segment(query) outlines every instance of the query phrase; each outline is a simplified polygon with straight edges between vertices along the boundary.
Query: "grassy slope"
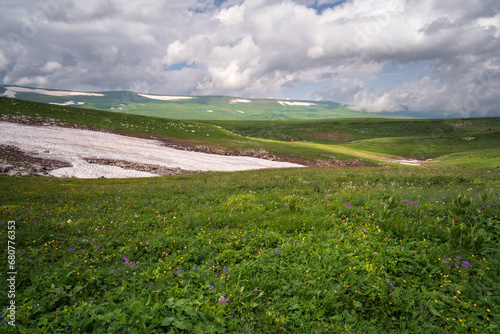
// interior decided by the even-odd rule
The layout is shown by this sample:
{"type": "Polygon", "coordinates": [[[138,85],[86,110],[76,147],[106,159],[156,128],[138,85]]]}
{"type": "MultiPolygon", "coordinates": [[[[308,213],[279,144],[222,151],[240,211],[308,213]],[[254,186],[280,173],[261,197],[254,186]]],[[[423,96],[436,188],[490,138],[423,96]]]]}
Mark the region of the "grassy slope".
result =
{"type": "Polygon", "coordinates": [[[231,151],[254,150],[264,149],[283,159],[312,163],[319,160],[360,160],[363,164],[370,165],[380,163],[380,159],[393,158],[436,159],[436,163],[444,166],[457,165],[496,168],[500,167],[500,118],[409,120],[381,119],[357,119],[238,121],[184,121],[70,107],[64,107],[4,98],[0,98],[0,113],[13,115],[22,114],[44,118],[53,118],[65,123],[80,124],[120,133],[162,138],[186,146],[205,146],[215,150],[220,149],[231,151]]]}
{"type": "MultiPolygon", "coordinates": [[[[490,118],[455,119],[413,120],[370,119],[316,120],[302,120],[271,122],[262,121],[250,122],[228,121],[210,121],[211,124],[217,124],[234,132],[245,136],[288,141],[305,141],[328,145],[334,145],[339,148],[360,150],[364,152],[370,152],[374,155],[394,155],[417,159],[428,159],[435,158],[453,153],[459,153],[467,156],[469,166],[500,167],[500,117],[490,118]]],[[[439,164],[460,164],[462,160],[461,155],[453,155],[439,160],[439,164]]]]}
{"type": "MultiPolygon", "coordinates": [[[[451,332],[496,333],[500,317],[500,251],[499,246],[500,176],[484,170],[436,169],[313,169],[266,170],[241,173],[216,173],[148,179],[102,180],[59,179],[36,177],[23,178],[0,176],[0,241],[2,256],[6,258],[7,220],[16,220],[16,329],[1,323],[3,333],[25,333],[45,331],[49,333],[136,333],[211,333],[215,332],[268,333],[284,331],[291,333],[444,333],[451,332]],[[477,221],[489,239],[478,250],[465,243],[455,245],[448,230],[454,220],[471,224],[477,221]],[[453,202],[461,192],[475,201],[463,214],[452,214],[453,202]],[[486,190],[487,202],[478,198],[486,190]]],[[[0,307],[8,304],[6,294],[0,294],[0,307]]]]}

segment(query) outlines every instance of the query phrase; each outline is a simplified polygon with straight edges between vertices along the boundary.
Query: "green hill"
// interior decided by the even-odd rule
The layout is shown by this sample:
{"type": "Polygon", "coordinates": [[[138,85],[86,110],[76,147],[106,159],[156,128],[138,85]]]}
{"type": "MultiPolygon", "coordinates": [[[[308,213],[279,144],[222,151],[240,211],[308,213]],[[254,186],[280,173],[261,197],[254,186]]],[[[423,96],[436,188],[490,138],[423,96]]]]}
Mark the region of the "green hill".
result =
{"type": "Polygon", "coordinates": [[[251,99],[222,96],[190,96],[185,99],[176,99],[172,96],[168,96],[141,94],[128,91],[118,91],[94,92],[99,96],[70,95],[71,92],[46,89],[42,90],[33,88],[16,86],[0,86],[0,94],[17,98],[36,102],[64,104],[74,106],[139,115],[177,119],[204,120],[281,120],[304,119],[351,118],[378,118],[382,116],[349,109],[339,103],[331,102],[305,101],[294,101],[270,99],[251,99]],[[47,94],[56,94],[61,92],[67,96],[56,96],[47,94]],[[174,100],[160,100],[171,98],[174,100]]]}

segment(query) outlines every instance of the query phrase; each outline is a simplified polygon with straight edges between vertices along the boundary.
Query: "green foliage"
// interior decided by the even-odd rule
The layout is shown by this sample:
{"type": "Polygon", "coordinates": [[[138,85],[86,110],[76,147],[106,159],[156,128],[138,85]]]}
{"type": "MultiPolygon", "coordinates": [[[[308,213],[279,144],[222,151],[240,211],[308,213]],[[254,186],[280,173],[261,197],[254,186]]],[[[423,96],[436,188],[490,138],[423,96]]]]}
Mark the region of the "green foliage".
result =
{"type": "Polygon", "coordinates": [[[457,198],[452,201],[452,206],[449,212],[451,216],[456,217],[462,218],[463,219],[472,203],[472,198],[468,198],[464,195],[462,194],[457,196],[457,198]]]}
{"type": "MultiPolygon", "coordinates": [[[[117,180],[107,179],[84,180],[32,177],[24,178],[0,176],[0,221],[15,220],[17,227],[16,328],[3,324],[2,332],[91,333],[132,333],[281,332],[303,333],[326,332],[462,332],[493,333],[499,316],[499,290],[500,264],[498,254],[499,187],[479,187],[478,181],[493,184],[500,176],[487,170],[435,169],[310,169],[296,170],[263,170],[240,173],[209,173],[173,177],[117,180]],[[453,223],[450,210],[459,210],[471,223],[453,223]]],[[[0,244],[6,245],[6,225],[1,225],[0,244]]],[[[4,293],[0,299],[1,307],[7,305],[8,299],[4,293]]]]}
{"type": "Polygon", "coordinates": [[[451,247],[456,248],[460,248],[475,253],[481,253],[482,248],[484,244],[487,240],[486,234],[484,230],[480,228],[480,225],[470,226],[466,226],[463,222],[447,229],[450,235],[450,243],[451,247]]]}

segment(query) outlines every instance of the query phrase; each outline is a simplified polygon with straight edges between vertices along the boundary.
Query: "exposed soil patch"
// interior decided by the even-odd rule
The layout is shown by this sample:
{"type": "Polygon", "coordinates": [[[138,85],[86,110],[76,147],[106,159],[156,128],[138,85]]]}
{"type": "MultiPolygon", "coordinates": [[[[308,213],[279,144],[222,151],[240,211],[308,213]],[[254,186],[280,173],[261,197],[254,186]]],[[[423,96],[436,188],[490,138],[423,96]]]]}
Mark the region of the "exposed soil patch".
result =
{"type": "Polygon", "coordinates": [[[103,159],[93,158],[84,158],[85,161],[92,164],[104,165],[115,166],[131,170],[148,172],[160,176],[179,175],[189,173],[191,172],[187,171],[178,168],[170,168],[159,165],[151,164],[139,163],[122,160],[103,159]]]}
{"type": "Polygon", "coordinates": [[[40,117],[36,118],[24,115],[0,115],[0,121],[29,125],[48,126],[55,126],[69,128],[90,130],[106,132],[104,130],[98,129],[83,125],[70,124],[51,118],[40,117]]]}
{"type": "Polygon", "coordinates": [[[30,175],[40,175],[49,176],[49,172],[64,167],[70,167],[73,165],[67,162],[36,157],[26,153],[13,146],[7,145],[0,145],[0,173],[6,173],[4,174],[25,176],[30,175]]]}
{"type": "Polygon", "coordinates": [[[341,134],[334,132],[325,132],[321,133],[318,133],[312,136],[319,139],[324,139],[332,141],[341,142],[346,142],[350,141],[350,139],[341,134]]]}

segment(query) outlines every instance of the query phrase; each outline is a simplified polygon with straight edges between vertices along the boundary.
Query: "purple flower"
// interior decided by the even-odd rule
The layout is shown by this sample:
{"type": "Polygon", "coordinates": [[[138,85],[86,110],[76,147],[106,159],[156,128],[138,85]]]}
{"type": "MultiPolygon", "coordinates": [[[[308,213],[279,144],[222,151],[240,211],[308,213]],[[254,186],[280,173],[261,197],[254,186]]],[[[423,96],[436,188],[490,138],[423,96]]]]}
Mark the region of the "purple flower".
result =
{"type": "Polygon", "coordinates": [[[75,248],[69,248],[69,251],[75,251],[75,248]]]}
{"type": "Polygon", "coordinates": [[[226,273],[227,272],[227,268],[223,268],[223,273],[226,273]]]}
{"type": "Polygon", "coordinates": [[[219,269],[219,265],[217,265],[216,264],[215,269],[219,269]]]}
{"type": "Polygon", "coordinates": [[[178,274],[179,272],[179,274],[184,272],[184,270],[183,269],[179,269],[177,272],[178,274]]]}
{"type": "Polygon", "coordinates": [[[103,249],[99,247],[98,246],[97,250],[100,251],[103,249]]]}
{"type": "Polygon", "coordinates": [[[196,270],[196,268],[197,267],[193,266],[192,270],[196,270]]]}
{"type": "Polygon", "coordinates": [[[390,280],[388,281],[392,289],[394,290],[394,286],[392,282],[390,280]]]}

